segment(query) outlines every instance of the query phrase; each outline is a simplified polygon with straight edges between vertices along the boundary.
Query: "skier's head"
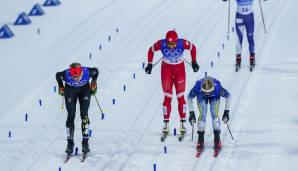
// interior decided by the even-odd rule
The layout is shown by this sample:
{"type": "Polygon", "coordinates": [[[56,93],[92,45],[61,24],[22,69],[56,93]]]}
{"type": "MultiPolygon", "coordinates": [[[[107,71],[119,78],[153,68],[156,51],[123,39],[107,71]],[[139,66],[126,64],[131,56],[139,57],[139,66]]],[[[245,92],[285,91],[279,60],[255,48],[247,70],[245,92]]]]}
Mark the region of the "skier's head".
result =
{"type": "Polygon", "coordinates": [[[80,63],[72,63],[71,65],[70,63],[69,70],[70,70],[70,74],[72,77],[73,78],[76,80],[80,80],[80,79],[82,75],[82,68],[80,63]]]}
{"type": "Polygon", "coordinates": [[[178,36],[177,32],[175,30],[171,30],[167,32],[166,36],[166,40],[168,47],[173,48],[175,48],[177,44],[178,36]]]}
{"type": "Polygon", "coordinates": [[[214,90],[214,84],[212,80],[213,79],[207,78],[206,78],[201,85],[201,91],[205,93],[203,94],[210,95],[211,95],[211,94],[214,90]]]}

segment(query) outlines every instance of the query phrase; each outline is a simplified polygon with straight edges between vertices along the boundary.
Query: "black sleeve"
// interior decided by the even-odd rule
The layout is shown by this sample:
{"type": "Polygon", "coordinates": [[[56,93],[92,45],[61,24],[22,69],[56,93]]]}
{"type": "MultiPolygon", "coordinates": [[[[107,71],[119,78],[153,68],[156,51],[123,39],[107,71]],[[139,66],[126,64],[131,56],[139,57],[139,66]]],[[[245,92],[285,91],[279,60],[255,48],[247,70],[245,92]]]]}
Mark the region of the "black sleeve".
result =
{"type": "Polygon", "coordinates": [[[89,72],[91,79],[92,77],[92,82],[96,82],[98,77],[98,69],[94,67],[95,68],[89,68],[89,72]]]}
{"type": "Polygon", "coordinates": [[[59,87],[64,87],[63,82],[63,80],[67,79],[65,77],[65,71],[61,71],[63,72],[57,72],[56,75],[56,79],[59,87]]]}

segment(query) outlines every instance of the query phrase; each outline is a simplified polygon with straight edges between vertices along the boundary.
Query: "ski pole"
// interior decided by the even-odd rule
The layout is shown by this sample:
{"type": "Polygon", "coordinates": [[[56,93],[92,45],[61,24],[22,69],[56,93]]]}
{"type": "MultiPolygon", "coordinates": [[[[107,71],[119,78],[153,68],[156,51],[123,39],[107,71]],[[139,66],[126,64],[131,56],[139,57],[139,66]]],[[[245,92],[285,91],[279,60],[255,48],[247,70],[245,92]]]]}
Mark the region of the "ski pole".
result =
{"type": "Polygon", "coordinates": [[[162,57],[157,61],[157,62],[153,64],[152,68],[155,66],[161,61],[162,57]]]}
{"type": "Polygon", "coordinates": [[[234,140],[233,136],[230,130],[230,128],[228,124],[228,122],[226,122],[227,127],[229,132],[232,139],[233,140],[234,140]]]}
{"type": "Polygon", "coordinates": [[[62,96],[61,109],[62,111],[64,108],[64,97],[62,96]]]}
{"type": "Polygon", "coordinates": [[[230,0],[228,0],[228,35],[230,32],[230,0]]]}
{"type": "Polygon", "coordinates": [[[101,114],[103,114],[103,110],[101,108],[98,100],[96,95],[94,95],[95,98],[98,106],[100,110],[101,114]]]}
{"type": "Polygon", "coordinates": [[[192,139],[191,140],[193,141],[194,127],[194,122],[192,125],[192,139]]]}
{"type": "Polygon", "coordinates": [[[192,66],[192,64],[191,63],[184,59],[184,60],[188,65],[192,66]]]}
{"type": "Polygon", "coordinates": [[[265,34],[267,32],[266,29],[264,17],[261,3],[261,0],[259,0],[259,4],[262,17],[262,18],[264,29],[265,34]]]}

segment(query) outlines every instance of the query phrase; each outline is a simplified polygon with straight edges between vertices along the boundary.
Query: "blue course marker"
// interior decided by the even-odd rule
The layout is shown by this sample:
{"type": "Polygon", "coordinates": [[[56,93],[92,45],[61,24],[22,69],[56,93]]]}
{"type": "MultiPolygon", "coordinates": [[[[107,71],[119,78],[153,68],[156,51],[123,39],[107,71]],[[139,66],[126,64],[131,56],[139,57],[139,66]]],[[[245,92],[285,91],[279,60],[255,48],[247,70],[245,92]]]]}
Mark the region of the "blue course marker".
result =
{"type": "Polygon", "coordinates": [[[92,54],[90,52],[89,54],[89,59],[93,58],[92,57],[92,54]]]}
{"type": "Polygon", "coordinates": [[[28,114],[26,112],[25,116],[25,120],[27,123],[28,119],[28,114]]]}
{"type": "Polygon", "coordinates": [[[176,128],[174,128],[174,136],[176,136],[176,128]]]}
{"type": "Polygon", "coordinates": [[[217,57],[220,57],[220,52],[217,52],[217,57]]]}
{"type": "Polygon", "coordinates": [[[39,105],[42,106],[42,100],[40,99],[39,101],[39,105]]]}
{"type": "Polygon", "coordinates": [[[164,146],[164,151],[165,155],[167,152],[167,148],[168,147],[164,146]]]}
{"type": "Polygon", "coordinates": [[[222,46],[223,50],[225,46],[223,42],[222,46]]]}
{"type": "Polygon", "coordinates": [[[133,74],[133,79],[137,78],[136,77],[136,74],[134,72],[133,74]]]}
{"type": "Polygon", "coordinates": [[[126,85],[123,86],[123,91],[126,91],[126,85]]]}
{"type": "Polygon", "coordinates": [[[143,62],[142,67],[144,70],[145,66],[145,62],[143,62]]]}
{"type": "Polygon", "coordinates": [[[89,130],[89,137],[93,136],[92,135],[92,130],[89,130]]]}
{"type": "Polygon", "coordinates": [[[54,87],[54,92],[56,92],[56,88],[57,89],[55,85],[54,87]]]}
{"type": "Polygon", "coordinates": [[[112,100],[113,104],[114,106],[115,104],[115,99],[112,100]]]}
{"type": "Polygon", "coordinates": [[[58,171],[62,171],[60,166],[58,169],[58,171]]]}
{"type": "Polygon", "coordinates": [[[213,69],[213,61],[211,61],[211,66],[213,69]]]}
{"type": "Polygon", "coordinates": [[[156,168],[156,164],[153,164],[153,170],[156,171],[157,167],[156,168]]]}
{"type": "Polygon", "coordinates": [[[205,78],[207,78],[207,72],[205,72],[205,78]]]}
{"type": "Polygon", "coordinates": [[[104,113],[101,114],[101,119],[104,120],[104,113]]]}
{"type": "Polygon", "coordinates": [[[75,150],[75,155],[78,155],[78,147],[76,147],[75,150]]]}
{"type": "Polygon", "coordinates": [[[12,135],[10,130],[8,136],[10,138],[11,138],[11,134],[12,135]]]}

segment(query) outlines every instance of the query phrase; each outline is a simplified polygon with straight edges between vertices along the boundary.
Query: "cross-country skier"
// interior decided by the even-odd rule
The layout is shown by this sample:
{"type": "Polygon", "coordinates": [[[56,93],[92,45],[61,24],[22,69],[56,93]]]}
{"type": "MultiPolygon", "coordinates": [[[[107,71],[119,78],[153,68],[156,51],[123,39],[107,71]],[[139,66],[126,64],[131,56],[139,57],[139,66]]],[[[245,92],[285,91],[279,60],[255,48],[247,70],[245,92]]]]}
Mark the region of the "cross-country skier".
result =
{"type": "Polygon", "coordinates": [[[212,119],[212,123],[214,134],[214,155],[216,155],[221,148],[220,133],[220,121],[218,111],[220,103],[220,98],[222,97],[226,98],[226,103],[224,113],[222,119],[225,123],[229,120],[230,96],[229,92],[221,86],[221,83],[216,79],[209,76],[204,78],[197,81],[195,85],[188,94],[187,101],[190,113],[189,117],[189,121],[192,126],[196,121],[195,113],[193,106],[193,98],[197,96],[197,101],[199,112],[198,122],[197,127],[198,125],[198,132],[197,130],[198,136],[197,149],[199,154],[203,150],[204,146],[204,137],[206,122],[207,108],[208,102],[210,105],[210,110],[212,119]]]}
{"type": "Polygon", "coordinates": [[[146,74],[151,74],[153,57],[155,52],[160,50],[162,54],[161,75],[162,87],[164,94],[163,108],[164,122],[163,135],[168,135],[169,131],[168,123],[170,118],[171,109],[172,91],[173,85],[175,86],[178,103],[178,109],[181,123],[180,126],[181,135],[187,133],[184,125],[186,116],[186,104],[184,96],[186,80],[185,76],[184,53],[185,48],[190,51],[193,71],[196,72],[199,70],[199,66],[196,61],[196,46],[187,40],[178,38],[177,31],[171,30],[166,33],[166,38],[157,41],[149,48],[148,53],[148,64],[145,69],[146,74]]]}
{"type": "Polygon", "coordinates": [[[88,116],[88,107],[89,109],[91,95],[96,93],[97,87],[97,83],[96,83],[98,75],[98,69],[96,68],[82,67],[80,63],[72,63],[69,68],[61,72],[56,72],[56,79],[58,83],[59,89],[59,94],[65,97],[65,101],[66,107],[68,114],[66,123],[67,137],[67,143],[68,141],[67,147],[65,151],[68,155],[72,154],[74,149],[74,140],[73,142],[74,135],[74,131],[75,127],[74,123],[76,108],[76,103],[79,99],[80,107],[80,114],[82,121],[81,125],[83,141],[82,139],[82,150],[83,154],[87,154],[90,151],[88,142],[89,138],[89,124],[90,124],[88,116]],[[91,84],[88,83],[91,78],[91,84]],[[64,80],[65,86],[63,83],[64,80]]]}
{"type": "MultiPolygon", "coordinates": [[[[255,52],[254,31],[254,21],[253,4],[254,0],[236,0],[237,4],[237,9],[235,21],[236,33],[237,33],[236,54],[236,72],[241,66],[241,55],[242,49],[243,35],[245,30],[246,30],[246,34],[249,46],[250,57],[249,58],[251,71],[255,64],[255,52]]],[[[226,1],[228,0],[224,0],[222,1],[226,1]]]]}

